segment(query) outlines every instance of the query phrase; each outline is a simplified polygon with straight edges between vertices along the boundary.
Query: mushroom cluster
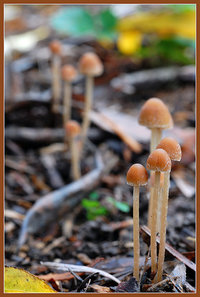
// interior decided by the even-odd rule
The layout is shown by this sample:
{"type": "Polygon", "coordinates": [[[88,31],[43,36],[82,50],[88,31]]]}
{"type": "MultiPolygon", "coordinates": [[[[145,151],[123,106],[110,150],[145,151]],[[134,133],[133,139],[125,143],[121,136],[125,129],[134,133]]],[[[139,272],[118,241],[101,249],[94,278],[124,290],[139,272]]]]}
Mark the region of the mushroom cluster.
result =
{"type": "Polygon", "coordinates": [[[167,137],[162,139],[162,130],[172,128],[173,126],[173,120],[167,107],[159,98],[150,98],[142,107],[139,117],[139,123],[145,126],[151,130],[150,154],[147,160],[146,168],[140,164],[135,164],[130,167],[127,173],[127,183],[134,187],[133,200],[133,228],[134,250],[134,262],[133,275],[139,282],[139,257],[140,253],[139,238],[139,186],[143,186],[147,184],[148,180],[148,175],[146,169],[150,171],[150,194],[148,222],[151,232],[150,246],[151,256],[151,275],[154,277],[153,282],[158,282],[162,280],[165,251],[166,234],[169,188],[170,173],[172,165],[172,161],[181,161],[181,150],[180,146],[175,139],[167,137]],[[156,236],[160,235],[160,241],[159,254],[157,251],[156,236]]]}
{"type": "Polygon", "coordinates": [[[71,130],[75,123],[76,122],[71,120],[72,83],[76,80],[78,73],[77,69],[73,65],[67,64],[61,67],[62,45],[58,40],[54,40],[49,44],[49,48],[52,54],[52,104],[51,108],[53,113],[59,113],[59,103],[61,95],[61,77],[64,82],[63,103],[63,107],[62,111],[63,117],[63,128],[65,132],[64,137],[65,147],[68,145],[71,152],[72,160],[72,175],[74,179],[80,178],[80,171],[77,164],[77,160],[81,161],[80,160],[81,151],[83,147],[86,140],[87,134],[88,129],[90,124],[90,119],[89,114],[92,108],[93,95],[94,81],[94,77],[99,76],[103,73],[103,65],[100,59],[95,53],[91,52],[86,53],[82,56],[78,62],[79,72],[86,77],[85,96],[85,101],[83,117],[82,122],[82,126],[81,128],[77,122],[76,123],[79,127],[78,134],[81,139],[81,145],[78,146],[78,149],[74,144],[75,141],[74,138],[76,136],[71,134],[71,130]],[[77,149],[80,151],[77,153],[77,149]],[[79,155],[79,159],[77,157],[79,155]]]}

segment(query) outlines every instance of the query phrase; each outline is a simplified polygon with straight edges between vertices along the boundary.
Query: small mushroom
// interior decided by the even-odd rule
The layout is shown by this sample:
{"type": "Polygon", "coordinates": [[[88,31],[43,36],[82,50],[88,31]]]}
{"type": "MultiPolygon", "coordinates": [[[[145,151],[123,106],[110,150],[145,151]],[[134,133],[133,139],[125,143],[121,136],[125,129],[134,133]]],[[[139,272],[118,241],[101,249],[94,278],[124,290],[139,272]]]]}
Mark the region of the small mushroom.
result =
{"type": "Polygon", "coordinates": [[[59,100],[61,92],[61,80],[60,76],[61,60],[61,48],[62,50],[61,43],[57,40],[53,40],[49,45],[49,47],[52,53],[52,94],[53,92],[52,101],[53,99],[52,106],[52,111],[56,113],[58,112],[59,106],[59,100]]]}
{"type": "Polygon", "coordinates": [[[140,112],[139,118],[139,122],[140,124],[145,126],[151,130],[151,145],[150,152],[152,152],[160,141],[162,136],[162,130],[168,129],[173,127],[173,121],[169,111],[166,105],[160,99],[156,98],[149,98],[143,106],[140,112]]]}
{"type": "MultiPolygon", "coordinates": [[[[145,126],[151,130],[151,135],[150,152],[152,153],[155,148],[160,141],[162,137],[162,130],[172,128],[173,126],[173,121],[169,111],[166,105],[158,98],[149,98],[142,107],[139,117],[139,122],[140,124],[145,126]]],[[[151,222],[152,202],[153,188],[151,188],[150,193],[149,209],[148,214],[148,226],[150,226],[151,222]]]]}
{"type": "MultiPolygon", "coordinates": [[[[158,268],[157,275],[155,279],[158,283],[162,280],[163,268],[165,253],[166,230],[167,220],[168,200],[169,192],[169,188],[170,172],[168,171],[164,173],[164,184],[162,196],[161,214],[160,229],[160,243],[158,259],[158,268]]],[[[160,143],[158,144],[157,149],[162,149],[166,151],[172,161],[180,161],[181,159],[181,148],[179,144],[175,139],[169,137],[165,137],[167,138],[162,139],[160,143]]]]}
{"type": "Polygon", "coordinates": [[[147,169],[152,170],[150,171],[155,171],[155,183],[154,187],[152,203],[151,224],[151,272],[154,273],[156,272],[157,264],[157,256],[156,235],[157,218],[158,208],[158,203],[160,188],[160,172],[166,172],[171,170],[171,162],[170,158],[164,149],[155,149],[149,156],[147,160],[147,169]]]}
{"type": "Polygon", "coordinates": [[[63,66],[61,71],[63,80],[64,80],[64,100],[63,120],[63,124],[65,128],[66,123],[71,119],[71,105],[72,87],[72,82],[76,79],[77,75],[77,72],[75,68],[71,65],[68,64],[63,66]]]}
{"type": "Polygon", "coordinates": [[[79,151],[79,147],[77,139],[77,136],[80,134],[81,128],[78,122],[71,120],[66,123],[66,130],[67,136],[69,140],[69,143],[72,161],[71,164],[71,173],[72,177],[74,180],[78,180],[79,179],[81,175],[80,170],[80,164],[79,151]]]}
{"type": "Polygon", "coordinates": [[[127,173],[127,183],[132,186],[134,187],[133,196],[133,228],[134,248],[133,247],[134,255],[134,265],[133,274],[137,281],[139,281],[139,259],[140,255],[139,234],[139,187],[142,186],[146,185],[148,180],[148,174],[145,168],[145,167],[140,164],[133,164],[129,169],[127,173]]]}
{"type": "Polygon", "coordinates": [[[86,85],[85,104],[82,128],[82,144],[83,146],[87,135],[87,131],[90,123],[89,114],[90,111],[92,107],[93,92],[94,78],[94,77],[99,76],[103,73],[103,65],[101,61],[98,56],[95,53],[89,52],[83,55],[80,59],[79,64],[79,69],[82,74],[86,75],[86,85]]]}

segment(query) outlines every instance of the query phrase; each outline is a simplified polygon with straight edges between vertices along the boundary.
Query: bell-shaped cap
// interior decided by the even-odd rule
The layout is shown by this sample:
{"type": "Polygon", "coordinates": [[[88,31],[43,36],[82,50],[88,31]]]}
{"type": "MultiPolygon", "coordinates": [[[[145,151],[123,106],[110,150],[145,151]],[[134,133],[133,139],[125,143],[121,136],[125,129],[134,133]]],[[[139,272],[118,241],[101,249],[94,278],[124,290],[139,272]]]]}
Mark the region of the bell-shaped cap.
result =
{"type": "Polygon", "coordinates": [[[127,183],[132,186],[143,186],[147,184],[148,180],[148,175],[147,171],[143,165],[139,164],[133,164],[129,169],[127,173],[127,183]]]}
{"type": "Polygon", "coordinates": [[[182,160],[181,159],[182,154],[181,152],[181,148],[178,142],[174,139],[170,137],[164,137],[157,146],[157,149],[161,149],[165,150],[168,154],[171,160],[178,161],[182,160]]]}
{"type": "Polygon", "coordinates": [[[78,135],[79,133],[80,135],[81,129],[80,125],[77,121],[71,120],[67,122],[65,127],[67,135],[69,135],[69,137],[74,137],[78,135]]]}
{"type": "Polygon", "coordinates": [[[70,82],[72,82],[77,76],[77,72],[75,68],[71,65],[67,64],[68,65],[64,65],[61,70],[63,80],[70,82]]]}
{"type": "Polygon", "coordinates": [[[100,76],[103,72],[103,65],[101,61],[98,56],[95,53],[89,52],[87,53],[86,53],[80,58],[79,65],[79,69],[82,74],[90,76],[100,76]]]}
{"type": "Polygon", "coordinates": [[[149,129],[156,128],[165,129],[172,128],[173,126],[173,121],[170,113],[167,107],[160,99],[156,98],[152,98],[148,100],[147,100],[145,104],[143,106],[140,112],[139,119],[139,123],[144,126],[148,127],[149,129]]]}
{"type": "Polygon", "coordinates": [[[49,45],[49,47],[52,53],[58,55],[62,54],[61,53],[62,46],[61,45],[60,41],[56,40],[53,40],[49,45]]]}
{"type": "Polygon", "coordinates": [[[161,149],[156,149],[150,154],[147,160],[147,169],[149,170],[162,172],[171,171],[171,160],[169,156],[165,150],[161,149]]]}

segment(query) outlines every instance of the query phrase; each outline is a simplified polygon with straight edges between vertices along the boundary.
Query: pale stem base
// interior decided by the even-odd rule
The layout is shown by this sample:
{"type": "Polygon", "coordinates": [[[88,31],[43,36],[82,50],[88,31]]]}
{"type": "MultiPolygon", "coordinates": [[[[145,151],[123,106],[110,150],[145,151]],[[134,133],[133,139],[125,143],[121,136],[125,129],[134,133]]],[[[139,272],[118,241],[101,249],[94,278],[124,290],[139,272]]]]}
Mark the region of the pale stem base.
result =
{"type": "Polygon", "coordinates": [[[53,99],[52,106],[52,111],[57,113],[59,109],[59,101],[61,90],[61,79],[60,74],[61,60],[59,56],[55,55],[53,55],[52,62],[52,92],[53,96],[52,101],[53,99]]]}
{"type": "Polygon", "coordinates": [[[70,139],[71,156],[72,160],[71,165],[71,172],[73,180],[76,180],[80,179],[81,174],[80,171],[79,153],[78,144],[77,146],[77,141],[73,138],[74,139],[70,139]]]}
{"type": "Polygon", "coordinates": [[[165,248],[166,234],[167,216],[168,204],[169,188],[169,184],[170,172],[166,172],[164,175],[164,183],[162,199],[162,206],[161,215],[162,221],[161,219],[160,234],[160,243],[158,259],[158,271],[157,273],[156,282],[160,282],[162,280],[163,268],[165,253],[165,248]]]}
{"type": "Polygon", "coordinates": [[[139,186],[134,186],[133,197],[133,233],[134,245],[133,249],[134,261],[134,265],[133,274],[137,281],[139,282],[139,264],[140,252],[139,233],[139,186]]]}
{"type": "Polygon", "coordinates": [[[63,117],[63,121],[64,129],[66,124],[71,118],[71,104],[72,88],[71,83],[66,81],[64,85],[64,104],[63,117]]]}
{"type": "Polygon", "coordinates": [[[87,136],[87,134],[88,128],[90,124],[89,112],[91,111],[92,106],[93,88],[93,77],[89,76],[86,76],[86,86],[85,101],[85,105],[83,118],[82,129],[82,143],[83,147],[87,136]]]}
{"type": "Polygon", "coordinates": [[[151,272],[154,273],[156,272],[157,258],[157,251],[156,238],[156,234],[157,216],[157,210],[158,202],[160,179],[160,172],[155,171],[155,181],[153,198],[152,205],[152,211],[153,209],[152,215],[153,213],[151,220],[151,272]]]}

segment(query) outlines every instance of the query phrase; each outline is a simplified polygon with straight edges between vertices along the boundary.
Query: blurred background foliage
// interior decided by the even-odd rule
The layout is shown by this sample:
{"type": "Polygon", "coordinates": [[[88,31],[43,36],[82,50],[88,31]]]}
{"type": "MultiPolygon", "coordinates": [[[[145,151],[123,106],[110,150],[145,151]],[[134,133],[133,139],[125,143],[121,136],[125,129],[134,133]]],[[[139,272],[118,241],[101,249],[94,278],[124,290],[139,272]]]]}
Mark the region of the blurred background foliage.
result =
{"type": "Polygon", "coordinates": [[[90,6],[78,6],[62,7],[51,16],[50,21],[51,27],[59,34],[78,37],[83,36],[91,36],[98,40],[103,46],[108,47],[116,46],[120,53],[124,55],[132,56],[138,59],[149,58],[157,59],[172,63],[183,64],[190,64],[195,62],[195,31],[196,27],[195,4],[168,4],[166,5],[148,5],[148,9],[144,9],[145,5],[138,5],[138,8],[124,17],[120,17],[115,12],[112,5],[108,7],[95,11],[89,9],[90,6]]]}

